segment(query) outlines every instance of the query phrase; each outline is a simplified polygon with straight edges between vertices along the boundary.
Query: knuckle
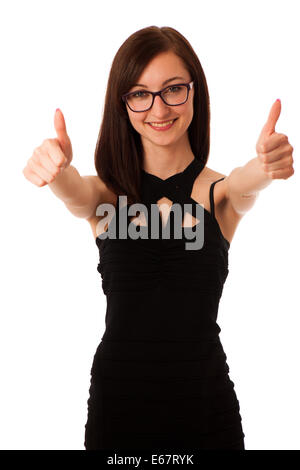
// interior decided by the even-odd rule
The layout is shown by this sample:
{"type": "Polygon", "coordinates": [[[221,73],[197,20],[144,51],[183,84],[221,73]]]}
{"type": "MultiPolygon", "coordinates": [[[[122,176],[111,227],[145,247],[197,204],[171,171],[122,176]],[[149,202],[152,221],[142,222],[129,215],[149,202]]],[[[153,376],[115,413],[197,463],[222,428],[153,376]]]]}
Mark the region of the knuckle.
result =
{"type": "Polygon", "coordinates": [[[28,168],[33,169],[35,165],[34,163],[34,159],[32,158],[30,158],[27,163],[28,168]]]}
{"type": "Polygon", "coordinates": [[[43,154],[40,148],[37,148],[34,153],[31,160],[37,163],[39,163],[41,160],[43,156],[43,154]]]}
{"type": "Polygon", "coordinates": [[[40,147],[36,147],[33,152],[34,157],[35,156],[38,156],[40,153],[40,147]]]}
{"type": "Polygon", "coordinates": [[[263,161],[266,165],[268,162],[268,157],[269,156],[265,155],[263,157],[263,161]]]}
{"type": "Polygon", "coordinates": [[[264,154],[260,154],[259,156],[262,163],[263,164],[267,164],[268,162],[268,156],[264,154]]]}
{"type": "Polygon", "coordinates": [[[261,162],[261,163],[265,163],[266,161],[266,160],[265,156],[261,153],[259,153],[258,156],[261,162]]]}
{"type": "Polygon", "coordinates": [[[266,152],[266,144],[262,143],[263,144],[260,144],[259,148],[262,153],[266,152]]]}

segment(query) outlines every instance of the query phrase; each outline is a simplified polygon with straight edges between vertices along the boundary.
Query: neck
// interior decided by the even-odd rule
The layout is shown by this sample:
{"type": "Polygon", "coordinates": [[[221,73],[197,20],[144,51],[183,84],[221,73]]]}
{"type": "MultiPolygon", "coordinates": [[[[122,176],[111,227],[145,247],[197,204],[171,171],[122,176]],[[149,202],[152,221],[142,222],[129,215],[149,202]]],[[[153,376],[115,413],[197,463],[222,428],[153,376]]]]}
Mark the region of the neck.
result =
{"type": "Polygon", "coordinates": [[[155,175],[160,178],[165,179],[174,174],[183,171],[195,157],[191,149],[191,148],[187,133],[180,140],[169,145],[158,145],[142,137],[142,141],[144,153],[143,163],[142,168],[147,172],[155,175]]]}

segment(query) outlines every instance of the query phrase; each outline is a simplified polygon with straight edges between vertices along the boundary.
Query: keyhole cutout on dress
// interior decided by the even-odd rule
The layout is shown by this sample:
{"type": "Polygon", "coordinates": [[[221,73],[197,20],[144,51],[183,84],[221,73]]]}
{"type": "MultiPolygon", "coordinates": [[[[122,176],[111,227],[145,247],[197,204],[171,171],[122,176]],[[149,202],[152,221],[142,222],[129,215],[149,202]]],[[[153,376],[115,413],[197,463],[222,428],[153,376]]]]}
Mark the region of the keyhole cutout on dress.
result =
{"type": "MultiPolygon", "coordinates": [[[[173,205],[173,201],[166,197],[163,197],[156,202],[159,208],[159,212],[162,222],[163,229],[165,228],[168,222],[171,210],[171,206],[173,205]]],[[[184,227],[193,227],[200,221],[193,216],[188,212],[185,213],[181,226],[184,227]]],[[[132,216],[128,219],[136,225],[141,226],[147,226],[145,214],[142,212],[136,216],[132,216]]],[[[150,214],[147,215],[150,216],[150,214]]]]}

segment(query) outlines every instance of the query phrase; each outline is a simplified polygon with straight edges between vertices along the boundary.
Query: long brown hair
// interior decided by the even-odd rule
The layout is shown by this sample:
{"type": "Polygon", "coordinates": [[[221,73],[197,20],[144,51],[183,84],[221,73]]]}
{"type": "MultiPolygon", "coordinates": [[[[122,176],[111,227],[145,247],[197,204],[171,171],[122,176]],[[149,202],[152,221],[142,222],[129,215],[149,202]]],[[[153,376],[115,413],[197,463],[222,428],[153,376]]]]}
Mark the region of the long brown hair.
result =
{"type": "Polygon", "coordinates": [[[109,75],[102,122],[98,136],[95,153],[95,166],[98,176],[102,179],[109,189],[117,195],[127,195],[127,200],[129,204],[141,202],[140,193],[141,170],[143,159],[143,148],[140,136],[132,126],[129,119],[125,104],[121,98],[136,82],[149,62],[159,53],[171,51],[182,59],[194,82],[194,112],[192,121],[188,129],[188,133],[191,147],[194,156],[202,161],[205,166],[208,159],[210,144],[210,105],[208,89],[205,75],[198,57],[190,44],[185,37],[176,30],[170,27],[164,27],[150,26],[137,31],[127,38],[118,50],[114,58],[109,75]]]}

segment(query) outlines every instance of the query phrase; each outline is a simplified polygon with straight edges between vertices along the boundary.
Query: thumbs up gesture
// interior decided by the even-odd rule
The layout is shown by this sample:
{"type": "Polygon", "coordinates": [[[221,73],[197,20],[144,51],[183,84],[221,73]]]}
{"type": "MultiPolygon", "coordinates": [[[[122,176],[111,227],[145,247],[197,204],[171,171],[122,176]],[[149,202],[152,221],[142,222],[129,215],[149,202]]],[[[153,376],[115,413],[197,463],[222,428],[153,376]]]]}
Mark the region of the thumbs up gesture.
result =
{"type": "Polygon", "coordinates": [[[63,114],[59,109],[57,109],[54,118],[54,125],[57,136],[57,138],[49,139],[51,138],[45,139],[41,145],[35,148],[32,155],[27,162],[27,166],[22,170],[25,177],[34,184],[40,187],[53,182],[61,172],[69,166],[72,160],[73,155],[71,142],[66,130],[66,126],[63,114]]]}
{"type": "Polygon", "coordinates": [[[290,144],[286,135],[275,132],[275,126],[280,115],[281,111],[281,104],[280,100],[276,100],[272,106],[267,121],[264,125],[256,145],[256,152],[263,169],[270,179],[286,179],[294,174],[293,162],[294,162],[292,155],[294,149],[290,144]]]}

